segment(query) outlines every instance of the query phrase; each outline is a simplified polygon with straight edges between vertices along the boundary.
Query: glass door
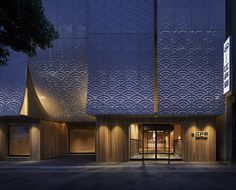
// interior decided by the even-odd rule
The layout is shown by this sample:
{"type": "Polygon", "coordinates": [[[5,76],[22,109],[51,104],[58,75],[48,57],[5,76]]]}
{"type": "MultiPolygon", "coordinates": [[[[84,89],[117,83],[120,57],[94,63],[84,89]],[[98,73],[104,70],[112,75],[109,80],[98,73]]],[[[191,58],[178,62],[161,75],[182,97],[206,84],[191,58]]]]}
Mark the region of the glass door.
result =
{"type": "Polygon", "coordinates": [[[156,131],[155,126],[144,126],[143,129],[143,153],[144,159],[155,159],[156,157],[156,131]]]}
{"type": "Polygon", "coordinates": [[[160,124],[132,124],[130,127],[130,159],[156,159],[164,160],[173,159],[182,160],[182,126],[177,124],[176,125],[160,124]]]}
{"type": "Polygon", "coordinates": [[[156,155],[157,153],[157,159],[170,159],[172,152],[173,154],[174,136],[174,128],[171,126],[158,126],[156,127],[157,139],[157,150],[156,155]]]}
{"type": "Polygon", "coordinates": [[[143,155],[144,159],[170,159],[171,155],[169,154],[173,153],[173,134],[174,130],[172,126],[170,125],[162,125],[164,126],[158,125],[144,125],[143,128],[143,155]]]}

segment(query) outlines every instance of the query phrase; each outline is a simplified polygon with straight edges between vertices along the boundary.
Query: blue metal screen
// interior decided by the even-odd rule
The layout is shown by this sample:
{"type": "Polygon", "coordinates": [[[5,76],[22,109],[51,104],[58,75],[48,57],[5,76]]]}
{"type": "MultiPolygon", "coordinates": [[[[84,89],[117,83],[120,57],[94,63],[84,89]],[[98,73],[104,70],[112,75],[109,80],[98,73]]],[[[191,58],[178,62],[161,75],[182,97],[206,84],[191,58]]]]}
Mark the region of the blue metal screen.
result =
{"type": "Polygon", "coordinates": [[[224,20],[224,0],[159,0],[158,9],[158,77],[158,100],[159,114],[168,114],[179,115],[188,114],[193,115],[216,114],[223,114],[224,109],[223,90],[223,53],[224,33],[225,29],[224,20]]]}
{"type": "Polygon", "coordinates": [[[89,26],[88,24],[89,36],[88,48],[89,52],[88,56],[89,70],[88,96],[87,103],[87,112],[90,114],[149,114],[153,112],[153,93],[154,95],[153,83],[153,1],[139,0],[122,1],[118,0],[90,0],[88,10],[89,26]]]}

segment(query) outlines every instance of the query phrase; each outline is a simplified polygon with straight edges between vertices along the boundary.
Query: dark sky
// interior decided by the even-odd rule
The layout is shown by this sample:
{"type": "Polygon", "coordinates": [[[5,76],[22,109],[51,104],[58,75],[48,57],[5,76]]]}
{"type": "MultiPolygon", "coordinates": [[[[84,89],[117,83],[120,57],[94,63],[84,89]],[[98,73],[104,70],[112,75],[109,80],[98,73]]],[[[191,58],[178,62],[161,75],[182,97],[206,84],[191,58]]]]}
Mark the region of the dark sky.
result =
{"type": "Polygon", "coordinates": [[[10,58],[7,65],[5,66],[0,66],[0,81],[3,82],[18,82],[23,83],[25,82],[26,66],[26,62],[25,55],[21,53],[17,53],[13,51],[10,51],[10,58]]]}

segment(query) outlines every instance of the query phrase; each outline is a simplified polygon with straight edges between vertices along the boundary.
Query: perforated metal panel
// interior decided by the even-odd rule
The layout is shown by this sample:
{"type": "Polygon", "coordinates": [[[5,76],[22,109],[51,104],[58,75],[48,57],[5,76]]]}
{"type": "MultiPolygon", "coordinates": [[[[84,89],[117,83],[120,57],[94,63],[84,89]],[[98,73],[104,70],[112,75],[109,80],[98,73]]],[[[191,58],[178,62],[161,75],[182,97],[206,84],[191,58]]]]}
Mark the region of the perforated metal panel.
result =
{"type": "Polygon", "coordinates": [[[24,94],[26,82],[26,70],[25,57],[24,55],[10,50],[10,56],[8,64],[5,66],[0,66],[0,116],[7,115],[18,115],[20,112],[24,94]]]}
{"type": "Polygon", "coordinates": [[[222,48],[224,41],[224,0],[160,0],[158,5],[159,7],[158,24],[158,98],[159,114],[172,114],[176,115],[189,114],[193,115],[216,114],[224,114],[223,88],[222,84],[223,68],[222,64],[223,60],[223,52],[222,48]]]}
{"type": "MultiPolygon", "coordinates": [[[[37,57],[29,59],[30,69],[35,87],[42,104],[47,111],[54,119],[64,121],[89,121],[94,119],[87,114],[152,114],[154,110],[154,98],[153,32],[153,1],[139,0],[76,0],[65,1],[61,0],[45,0],[44,5],[46,13],[51,21],[55,24],[60,34],[60,39],[55,41],[53,50],[39,51],[37,57]]],[[[224,103],[222,93],[222,46],[224,39],[224,0],[158,0],[158,106],[159,114],[183,115],[222,114],[224,110],[224,103]]]]}
{"type": "Polygon", "coordinates": [[[153,83],[154,80],[153,75],[153,1],[137,0],[124,1],[116,0],[90,0],[89,3],[89,47],[89,78],[87,112],[91,114],[148,114],[153,113],[153,98],[154,94],[153,83]]]}
{"type": "Polygon", "coordinates": [[[59,32],[60,38],[54,42],[54,47],[45,51],[39,51],[37,56],[28,60],[30,67],[30,69],[35,87],[40,100],[45,109],[53,119],[61,121],[92,121],[94,118],[86,114],[87,84],[88,80],[87,49],[87,0],[72,0],[68,1],[60,0],[52,0],[48,1],[44,1],[45,12],[47,16],[59,32]]]}

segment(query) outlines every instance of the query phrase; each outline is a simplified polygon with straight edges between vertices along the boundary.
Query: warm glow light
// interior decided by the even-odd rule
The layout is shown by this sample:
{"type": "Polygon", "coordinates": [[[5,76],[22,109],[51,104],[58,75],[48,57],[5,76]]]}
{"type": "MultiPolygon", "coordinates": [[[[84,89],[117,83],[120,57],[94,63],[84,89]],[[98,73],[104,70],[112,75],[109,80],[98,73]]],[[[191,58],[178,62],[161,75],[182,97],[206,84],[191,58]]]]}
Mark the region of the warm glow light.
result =
{"type": "Polygon", "coordinates": [[[130,127],[131,139],[138,139],[138,125],[136,124],[131,124],[130,127]]]}
{"type": "Polygon", "coordinates": [[[46,99],[46,97],[45,96],[41,96],[40,99],[41,101],[45,101],[46,99]]]}
{"type": "Polygon", "coordinates": [[[28,88],[26,87],[23,101],[20,113],[20,115],[28,115],[28,88]]]}

